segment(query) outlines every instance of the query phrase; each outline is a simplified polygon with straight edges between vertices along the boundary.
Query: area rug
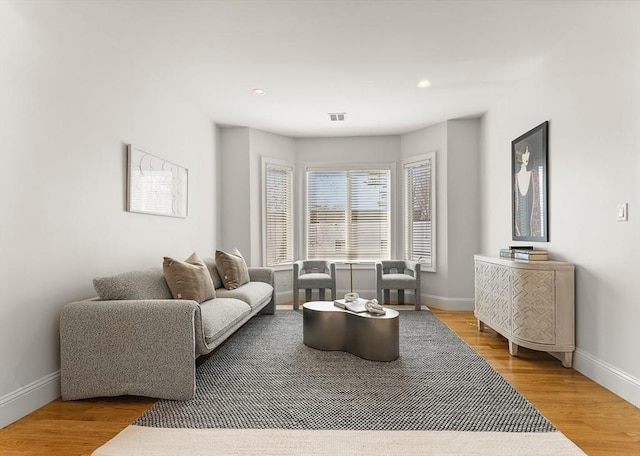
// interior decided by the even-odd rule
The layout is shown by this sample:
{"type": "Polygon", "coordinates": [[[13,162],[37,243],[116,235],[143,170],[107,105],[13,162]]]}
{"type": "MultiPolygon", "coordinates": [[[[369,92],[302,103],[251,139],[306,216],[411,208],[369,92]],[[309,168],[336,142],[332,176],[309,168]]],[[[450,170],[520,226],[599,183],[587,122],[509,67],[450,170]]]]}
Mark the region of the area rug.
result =
{"type": "Polygon", "coordinates": [[[259,316],[251,320],[222,347],[197,369],[197,391],[193,401],[159,401],[115,438],[94,452],[94,456],[191,455],[325,455],[442,454],[577,455],[584,454],[499,375],[471,348],[430,312],[402,311],[400,317],[400,357],[396,361],[385,363],[364,360],[348,353],[318,351],[302,344],[302,311],[278,311],[275,316],[259,316]]]}

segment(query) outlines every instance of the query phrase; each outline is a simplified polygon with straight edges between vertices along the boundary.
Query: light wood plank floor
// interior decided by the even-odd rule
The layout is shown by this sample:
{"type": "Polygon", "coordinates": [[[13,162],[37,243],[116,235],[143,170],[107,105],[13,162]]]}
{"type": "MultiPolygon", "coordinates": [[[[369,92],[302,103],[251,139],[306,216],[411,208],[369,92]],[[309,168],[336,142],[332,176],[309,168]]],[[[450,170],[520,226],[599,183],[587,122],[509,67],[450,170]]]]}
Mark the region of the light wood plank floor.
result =
{"type": "MultiPolygon", "coordinates": [[[[517,358],[509,356],[506,340],[490,330],[479,334],[472,312],[449,312],[434,310],[435,314],[456,332],[547,417],[554,425],[589,455],[619,455],[640,456],[640,410],[572,369],[563,368],[558,360],[546,354],[524,349],[517,358]]],[[[4,456],[87,456],[98,447],[109,440],[155,402],[151,399],[128,397],[64,402],[58,399],[0,431],[0,454],[4,456]]]]}

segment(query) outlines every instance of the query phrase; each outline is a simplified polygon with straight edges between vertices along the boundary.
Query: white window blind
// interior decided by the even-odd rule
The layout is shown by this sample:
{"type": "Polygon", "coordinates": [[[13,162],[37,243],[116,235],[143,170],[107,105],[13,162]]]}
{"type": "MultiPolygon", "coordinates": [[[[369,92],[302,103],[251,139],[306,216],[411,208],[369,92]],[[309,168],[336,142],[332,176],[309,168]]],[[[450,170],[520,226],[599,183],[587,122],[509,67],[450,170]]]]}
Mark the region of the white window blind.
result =
{"type": "Polygon", "coordinates": [[[435,154],[429,154],[428,158],[418,161],[407,163],[404,166],[405,198],[405,218],[404,222],[405,236],[405,259],[419,261],[429,267],[434,267],[435,212],[434,183],[434,168],[435,154]]]}
{"type": "Polygon", "coordinates": [[[339,260],[369,260],[390,259],[390,170],[309,170],[307,176],[307,257],[311,259],[317,258],[339,260]]]}
{"type": "Polygon", "coordinates": [[[265,248],[266,264],[270,266],[293,262],[293,167],[283,166],[270,163],[265,163],[265,170],[265,248]]]}

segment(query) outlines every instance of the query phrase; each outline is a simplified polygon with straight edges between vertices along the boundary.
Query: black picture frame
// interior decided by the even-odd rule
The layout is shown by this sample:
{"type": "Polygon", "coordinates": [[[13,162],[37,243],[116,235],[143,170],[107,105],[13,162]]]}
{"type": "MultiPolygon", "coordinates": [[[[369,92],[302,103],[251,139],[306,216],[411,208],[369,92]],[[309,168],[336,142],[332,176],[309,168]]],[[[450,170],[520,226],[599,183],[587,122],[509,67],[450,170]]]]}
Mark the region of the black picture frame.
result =
{"type": "Polygon", "coordinates": [[[511,180],[512,218],[512,240],[517,241],[549,242],[548,201],[548,136],[549,122],[545,121],[512,141],[511,146],[512,176],[511,180]]]}

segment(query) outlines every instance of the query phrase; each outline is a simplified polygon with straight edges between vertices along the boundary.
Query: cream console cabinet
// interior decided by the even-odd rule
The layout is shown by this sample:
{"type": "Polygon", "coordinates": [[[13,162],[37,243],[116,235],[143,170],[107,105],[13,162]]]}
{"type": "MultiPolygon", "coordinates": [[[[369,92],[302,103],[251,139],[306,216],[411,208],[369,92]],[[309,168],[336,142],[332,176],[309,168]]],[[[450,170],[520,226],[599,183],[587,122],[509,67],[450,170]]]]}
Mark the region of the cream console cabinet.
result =
{"type": "Polygon", "coordinates": [[[563,366],[568,368],[572,367],[573,353],[575,349],[575,266],[570,263],[554,261],[537,261],[515,260],[495,256],[475,255],[475,307],[474,314],[478,321],[478,330],[483,332],[485,323],[508,340],[510,354],[516,357],[519,345],[534,350],[547,351],[561,361],[563,366]]]}

